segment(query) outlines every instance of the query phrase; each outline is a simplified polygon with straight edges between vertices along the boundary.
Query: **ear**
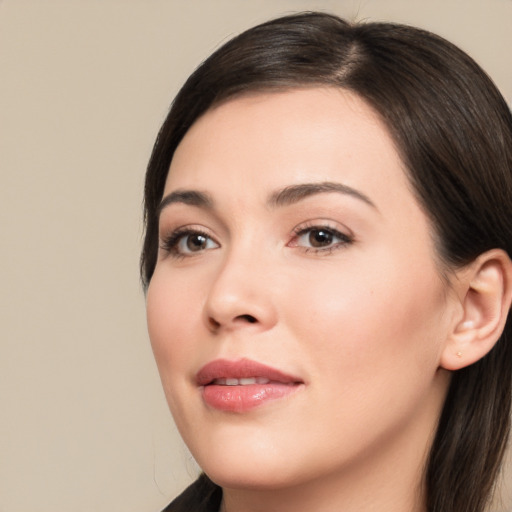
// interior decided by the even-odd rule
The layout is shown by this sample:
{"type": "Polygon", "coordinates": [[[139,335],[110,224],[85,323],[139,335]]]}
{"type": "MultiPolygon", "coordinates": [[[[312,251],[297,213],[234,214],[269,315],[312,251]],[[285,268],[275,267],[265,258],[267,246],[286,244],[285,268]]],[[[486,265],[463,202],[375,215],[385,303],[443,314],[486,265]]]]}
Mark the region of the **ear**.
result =
{"type": "Polygon", "coordinates": [[[457,273],[459,279],[455,285],[462,305],[462,318],[458,320],[451,332],[441,355],[440,366],[448,370],[457,370],[470,365],[484,357],[494,346],[503,332],[511,305],[512,297],[512,262],[505,251],[498,249],[494,249],[480,255],[477,259],[457,273]]]}

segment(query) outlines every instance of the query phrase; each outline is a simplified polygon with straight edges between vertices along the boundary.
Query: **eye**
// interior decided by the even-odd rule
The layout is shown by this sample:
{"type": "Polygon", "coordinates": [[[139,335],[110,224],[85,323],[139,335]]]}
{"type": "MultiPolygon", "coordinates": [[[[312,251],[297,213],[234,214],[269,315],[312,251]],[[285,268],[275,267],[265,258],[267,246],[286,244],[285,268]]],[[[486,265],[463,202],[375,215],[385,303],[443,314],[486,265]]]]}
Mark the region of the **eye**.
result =
{"type": "Polygon", "coordinates": [[[306,242],[312,247],[316,248],[329,246],[335,241],[336,237],[332,232],[325,229],[311,229],[299,238],[299,242],[306,242]]]}
{"type": "Polygon", "coordinates": [[[295,237],[290,246],[303,248],[308,251],[312,250],[316,252],[331,251],[342,247],[352,243],[353,239],[352,235],[348,235],[343,233],[338,230],[328,226],[309,226],[305,227],[301,226],[295,230],[295,237]]]}
{"type": "Polygon", "coordinates": [[[199,230],[185,228],[181,228],[171,233],[168,237],[163,240],[161,246],[163,250],[176,257],[183,257],[195,255],[204,251],[218,248],[220,245],[207,234],[199,230]]]}

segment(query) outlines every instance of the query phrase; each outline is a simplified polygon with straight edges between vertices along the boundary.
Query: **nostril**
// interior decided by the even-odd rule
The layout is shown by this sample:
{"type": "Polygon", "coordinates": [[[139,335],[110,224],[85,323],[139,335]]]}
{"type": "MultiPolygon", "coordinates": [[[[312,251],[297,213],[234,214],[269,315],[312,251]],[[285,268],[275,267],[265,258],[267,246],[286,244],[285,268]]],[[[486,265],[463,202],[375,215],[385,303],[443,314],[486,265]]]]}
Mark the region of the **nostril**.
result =
{"type": "Polygon", "coordinates": [[[210,325],[210,326],[213,330],[217,330],[220,327],[220,323],[215,320],[214,318],[210,317],[209,317],[208,321],[210,325]]]}
{"type": "MultiPolygon", "coordinates": [[[[247,314],[242,314],[244,315],[239,315],[233,318],[232,322],[241,326],[243,324],[251,324],[258,323],[257,318],[251,315],[247,314]]],[[[211,331],[215,333],[219,332],[224,322],[219,322],[213,317],[208,317],[208,326],[211,331]]],[[[226,325],[227,326],[230,322],[227,322],[226,325]]]]}
{"type": "Polygon", "coordinates": [[[257,321],[257,319],[251,315],[245,314],[237,317],[237,319],[243,320],[248,322],[249,323],[256,323],[257,321]]]}

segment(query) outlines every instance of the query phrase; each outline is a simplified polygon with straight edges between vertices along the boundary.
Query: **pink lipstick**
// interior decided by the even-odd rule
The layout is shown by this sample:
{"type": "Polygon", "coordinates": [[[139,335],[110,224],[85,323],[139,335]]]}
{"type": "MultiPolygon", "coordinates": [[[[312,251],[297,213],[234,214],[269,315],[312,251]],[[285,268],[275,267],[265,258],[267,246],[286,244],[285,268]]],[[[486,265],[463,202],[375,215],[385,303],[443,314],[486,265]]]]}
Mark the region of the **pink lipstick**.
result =
{"type": "Polygon", "coordinates": [[[228,412],[246,412],[269,401],[285,397],[298,390],[303,383],[302,379],[284,373],[274,368],[246,359],[234,361],[219,359],[206,364],[197,374],[196,381],[201,390],[203,399],[207,405],[215,409],[228,412]]]}

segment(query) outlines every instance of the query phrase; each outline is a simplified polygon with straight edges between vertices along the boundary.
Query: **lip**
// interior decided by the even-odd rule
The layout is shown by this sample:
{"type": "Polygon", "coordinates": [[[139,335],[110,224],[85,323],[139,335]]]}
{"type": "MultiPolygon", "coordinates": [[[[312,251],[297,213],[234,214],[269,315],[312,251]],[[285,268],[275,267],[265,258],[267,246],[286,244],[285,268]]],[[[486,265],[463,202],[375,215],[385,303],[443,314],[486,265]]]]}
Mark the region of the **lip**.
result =
{"type": "Polygon", "coordinates": [[[269,402],[284,398],[295,392],[303,386],[304,382],[300,378],[283,372],[275,368],[244,358],[236,361],[221,359],[212,361],[201,368],[196,376],[196,383],[200,387],[203,399],[208,406],[221,411],[230,412],[246,412],[269,402]],[[235,382],[241,379],[253,379],[243,382],[235,382]]]}

